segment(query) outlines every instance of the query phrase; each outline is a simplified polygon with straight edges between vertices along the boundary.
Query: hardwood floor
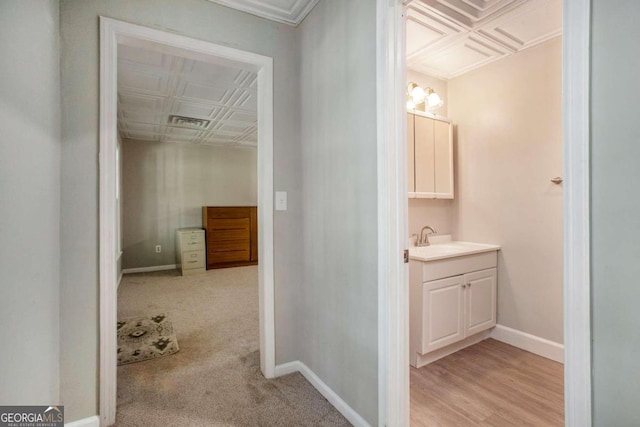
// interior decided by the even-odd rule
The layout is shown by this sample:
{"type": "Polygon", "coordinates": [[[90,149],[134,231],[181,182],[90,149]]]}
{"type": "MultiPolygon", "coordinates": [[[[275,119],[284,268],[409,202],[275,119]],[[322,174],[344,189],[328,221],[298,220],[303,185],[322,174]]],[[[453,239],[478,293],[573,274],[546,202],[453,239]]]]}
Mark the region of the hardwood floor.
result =
{"type": "Polygon", "coordinates": [[[410,377],[411,405],[411,426],[446,427],[479,426],[564,426],[564,402],[563,365],[492,339],[488,339],[437,361],[420,369],[411,367],[410,377]]]}

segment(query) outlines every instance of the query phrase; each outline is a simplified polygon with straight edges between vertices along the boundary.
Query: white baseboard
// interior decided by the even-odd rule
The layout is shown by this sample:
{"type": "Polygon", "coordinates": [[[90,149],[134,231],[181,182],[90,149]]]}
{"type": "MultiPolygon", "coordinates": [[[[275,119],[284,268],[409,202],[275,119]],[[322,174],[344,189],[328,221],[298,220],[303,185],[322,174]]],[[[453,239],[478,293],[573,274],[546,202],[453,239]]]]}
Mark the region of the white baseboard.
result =
{"type": "Polygon", "coordinates": [[[480,342],[490,337],[490,331],[482,331],[455,343],[428,353],[424,355],[418,354],[417,353],[410,358],[410,364],[416,368],[420,368],[456,352],[480,342]]]}
{"type": "Polygon", "coordinates": [[[86,418],[69,423],[65,423],[65,427],[100,427],[100,420],[98,416],[93,416],[86,418]]]}
{"type": "Polygon", "coordinates": [[[278,376],[286,375],[295,372],[300,372],[332,405],[352,424],[357,427],[371,427],[368,423],[336,393],[313,372],[310,368],[300,361],[294,361],[275,366],[275,375],[278,376]]]}
{"type": "Polygon", "coordinates": [[[564,345],[514,329],[501,325],[496,325],[491,334],[491,338],[511,345],[560,363],[564,363],[564,345]]]}
{"type": "Polygon", "coordinates": [[[117,257],[116,262],[117,267],[118,265],[119,272],[117,280],[116,291],[118,290],[124,273],[121,267],[122,265],[122,257],[123,253],[124,252],[120,251],[117,257]]]}
{"type": "Polygon", "coordinates": [[[173,264],[169,265],[155,266],[124,269],[122,271],[123,274],[139,273],[146,272],[151,272],[168,270],[172,270],[177,268],[177,264],[173,264]]]}
{"type": "Polygon", "coordinates": [[[301,366],[302,362],[298,361],[289,362],[275,366],[275,376],[278,377],[301,371],[301,366]]]}

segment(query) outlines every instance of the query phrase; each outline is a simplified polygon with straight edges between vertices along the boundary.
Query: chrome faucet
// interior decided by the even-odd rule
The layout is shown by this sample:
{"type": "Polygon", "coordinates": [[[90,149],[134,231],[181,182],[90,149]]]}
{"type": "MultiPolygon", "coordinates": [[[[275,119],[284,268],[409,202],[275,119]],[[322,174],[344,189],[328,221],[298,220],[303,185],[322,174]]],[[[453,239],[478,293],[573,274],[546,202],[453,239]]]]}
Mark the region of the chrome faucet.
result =
{"type": "Polygon", "coordinates": [[[416,246],[429,246],[430,244],[428,237],[431,234],[437,234],[437,232],[433,227],[429,226],[424,226],[421,231],[418,240],[417,238],[416,246]],[[425,234],[425,230],[430,230],[430,232],[425,234]]]}

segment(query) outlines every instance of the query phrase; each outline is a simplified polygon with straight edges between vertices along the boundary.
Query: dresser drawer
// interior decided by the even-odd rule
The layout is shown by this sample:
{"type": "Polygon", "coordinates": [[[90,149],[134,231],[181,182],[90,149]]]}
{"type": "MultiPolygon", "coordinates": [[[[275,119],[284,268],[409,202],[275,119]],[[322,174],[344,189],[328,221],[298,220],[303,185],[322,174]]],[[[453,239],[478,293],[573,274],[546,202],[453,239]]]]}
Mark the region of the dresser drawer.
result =
{"type": "Polygon", "coordinates": [[[219,252],[208,252],[208,263],[211,264],[223,263],[236,262],[246,262],[250,261],[250,250],[233,250],[235,251],[219,252]]]}
{"type": "Polygon", "coordinates": [[[249,240],[250,237],[251,225],[249,218],[226,218],[222,219],[212,219],[207,225],[207,231],[209,234],[209,239],[212,241],[229,240],[249,240]]]}
{"type": "Polygon", "coordinates": [[[197,250],[195,251],[186,251],[182,253],[182,269],[185,270],[199,268],[205,268],[205,252],[202,250],[197,250]]]}
{"type": "Polygon", "coordinates": [[[250,242],[248,241],[227,241],[219,242],[214,245],[210,245],[207,252],[209,264],[213,263],[230,262],[250,261],[250,242]]]}

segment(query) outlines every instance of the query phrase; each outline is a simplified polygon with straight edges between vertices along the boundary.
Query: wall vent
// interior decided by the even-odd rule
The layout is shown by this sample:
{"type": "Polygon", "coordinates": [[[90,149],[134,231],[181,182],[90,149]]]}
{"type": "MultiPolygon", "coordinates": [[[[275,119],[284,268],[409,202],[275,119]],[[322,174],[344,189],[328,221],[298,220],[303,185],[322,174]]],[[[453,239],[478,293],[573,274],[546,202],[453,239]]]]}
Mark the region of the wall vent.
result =
{"type": "Polygon", "coordinates": [[[170,115],[168,121],[169,125],[175,126],[192,129],[206,129],[210,124],[212,120],[189,117],[174,115],[170,115]]]}

